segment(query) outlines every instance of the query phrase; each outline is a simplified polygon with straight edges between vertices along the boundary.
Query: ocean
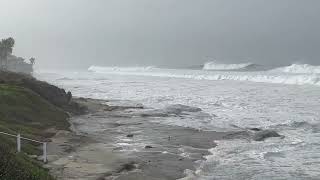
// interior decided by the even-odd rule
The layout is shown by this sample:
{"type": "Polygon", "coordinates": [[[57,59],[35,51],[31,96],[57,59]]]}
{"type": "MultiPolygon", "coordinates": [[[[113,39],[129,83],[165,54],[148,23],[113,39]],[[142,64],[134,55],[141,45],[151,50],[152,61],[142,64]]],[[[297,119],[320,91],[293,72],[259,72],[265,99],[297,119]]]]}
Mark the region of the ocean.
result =
{"type": "Polygon", "coordinates": [[[196,171],[186,170],[186,178],[195,179],[320,179],[320,66],[315,66],[304,64],[294,64],[289,66],[267,69],[250,63],[226,65],[211,63],[204,64],[203,69],[179,69],[159,68],[154,66],[142,67],[110,67],[92,66],[85,71],[70,71],[38,70],[34,75],[39,79],[44,80],[64,88],[72,92],[74,96],[80,97],[111,100],[119,100],[124,103],[129,103],[133,105],[142,105],[148,109],[154,109],[166,112],[171,108],[201,108],[201,114],[197,111],[191,111],[181,116],[171,116],[159,118],[150,118],[150,121],[163,124],[193,128],[199,130],[224,132],[242,130],[253,128],[272,129],[285,137],[283,138],[271,138],[261,142],[244,139],[237,139],[216,141],[217,147],[209,149],[210,154],[197,162],[196,171]]]}

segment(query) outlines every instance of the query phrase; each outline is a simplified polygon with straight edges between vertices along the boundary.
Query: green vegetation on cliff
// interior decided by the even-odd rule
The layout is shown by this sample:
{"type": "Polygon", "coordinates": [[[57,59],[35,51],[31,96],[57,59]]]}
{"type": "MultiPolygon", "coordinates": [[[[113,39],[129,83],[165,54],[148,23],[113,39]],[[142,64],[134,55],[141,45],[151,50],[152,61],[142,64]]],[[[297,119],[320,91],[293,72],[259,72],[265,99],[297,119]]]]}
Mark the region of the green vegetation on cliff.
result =
{"type": "MultiPolygon", "coordinates": [[[[62,89],[56,87],[44,82],[38,81],[25,75],[5,72],[0,72],[0,131],[2,131],[13,134],[21,133],[22,136],[42,141],[54,135],[48,131],[49,128],[62,129],[68,129],[69,127],[67,111],[74,113],[76,113],[84,109],[71,101],[71,93],[67,93],[62,89]]],[[[16,138],[7,136],[0,134],[0,180],[49,180],[53,179],[48,173],[48,171],[41,166],[41,162],[32,159],[27,155],[40,155],[41,151],[38,144],[22,141],[22,151],[19,153],[16,152],[16,138]]]]}
{"type": "Polygon", "coordinates": [[[69,125],[67,121],[65,120],[68,116],[62,109],[58,108],[50,103],[44,99],[39,95],[28,89],[14,85],[0,84],[0,130],[6,127],[11,127],[18,131],[28,133],[26,134],[38,135],[42,136],[41,132],[37,132],[41,129],[54,126],[61,129],[66,129],[69,125]],[[6,125],[3,127],[2,125],[6,125]]]}

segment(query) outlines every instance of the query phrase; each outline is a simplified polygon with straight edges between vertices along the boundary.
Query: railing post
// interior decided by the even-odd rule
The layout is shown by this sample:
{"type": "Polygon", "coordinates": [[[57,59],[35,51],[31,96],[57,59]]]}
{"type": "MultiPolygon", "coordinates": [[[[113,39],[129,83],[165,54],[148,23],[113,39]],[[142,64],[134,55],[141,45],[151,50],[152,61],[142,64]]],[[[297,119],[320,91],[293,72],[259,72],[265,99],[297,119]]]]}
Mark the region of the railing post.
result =
{"type": "Polygon", "coordinates": [[[45,141],[43,144],[43,162],[46,163],[47,161],[47,144],[45,141]]]}
{"type": "Polygon", "coordinates": [[[17,152],[20,152],[21,150],[21,135],[19,134],[17,134],[17,152]]]}

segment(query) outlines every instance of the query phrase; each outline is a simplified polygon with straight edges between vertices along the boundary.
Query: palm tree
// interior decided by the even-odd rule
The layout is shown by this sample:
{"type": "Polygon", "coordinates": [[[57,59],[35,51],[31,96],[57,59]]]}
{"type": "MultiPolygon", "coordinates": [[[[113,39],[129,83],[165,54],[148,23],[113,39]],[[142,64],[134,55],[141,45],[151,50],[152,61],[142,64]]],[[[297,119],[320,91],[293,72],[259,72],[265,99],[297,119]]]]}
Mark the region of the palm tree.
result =
{"type": "Polygon", "coordinates": [[[1,40],[0,45],[0,66],[2,69],[6,69],[8,65],[8,55],[12,54],[14,45],[15,44],[15,40],[11,37],[10,38],[4,39],[1,40]],[[3,66],[3,61],[6,64],[4,65],[3,66]]]}

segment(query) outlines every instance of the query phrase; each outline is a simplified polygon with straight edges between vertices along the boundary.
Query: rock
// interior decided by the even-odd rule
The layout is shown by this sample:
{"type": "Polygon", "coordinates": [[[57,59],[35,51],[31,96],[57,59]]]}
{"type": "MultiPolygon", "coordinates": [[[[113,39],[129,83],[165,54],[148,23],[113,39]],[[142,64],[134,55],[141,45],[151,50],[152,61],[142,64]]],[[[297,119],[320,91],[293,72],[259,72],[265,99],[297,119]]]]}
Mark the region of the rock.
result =
{"type": "Polygon", "coordinates": [[[167,117],[170,115],[166,112],[161,111],[163,110],[150,110],[152,111],[148,111],[138,114],[142,117],[167,117]]]}
{"type": "Polygon", "coordinates": [[[166,113],[173,114],[181,114],[181,112],[198,112],[202,111],[202,109],[195,107],[188,106],[179,104],[173,104],[168,106],[164,109],[166,113]]]}
{"type": "Polygon", "coordinates": [[[129,134],[125,137],[133,137],[135,135],[131,134],[129,134]]]}
{"type": "Polygon", "coordinates": [[[112,152],[122,150],[124,149],[121,147],[116,147],[112,149],[112,152]]]}
{"type": "Polygon", "coordinates": [[[224,136],[225,139],[245,139],[250,138],[251,134],[247,131],[240,131],[236,132],[231,132],[224,136]]]}
{"type": "Polygon", "coordinates": [[[82,115],[88,112],[88,107],[82,105],[78,103],[72,101],[64,108],[66,109],[74,114],[78,115],[82,115]]]}
{"type": "Polygon", "coordinates": [[[268,138],[273,137],[280,137],[282,136],[275,131],[271,130],[262,130],[264,131],[260,131],[256,133],[253,137],[253,140],[258,141],[263,141],[268,138]]]}
{"type": "Polygon", "coordinates": [[[126,163],[122,165],[121,166],[118,170],[117,173],[120,173],[124,171],[131,171],[135,169],[136,167],[135,162],[128,162],[130,163],[126,163]]]}
{"type": "Polygon", "coordinates": [[[68,96],[72,96],[71,93],[67,94],[64,89],[62,89],[52,85],[45,82],[44,82],[29,78],[24,78],[26,79],[22,79],[22,84],[23,86],[28,88],[39,94],[41,96],[53,104],[59,107],[61,107],[68,104],[71,97],[68,96]]]}
{"type": "Polygon", "coordinates": [[[261,131],[261,129],[259,128],[249,128],[249,130],[256,131],[261,131]]]}
{"type": "Polygon", "coordinates": [[[12,84],[21,86],[29,89],[36,93],[49,102],[54,105],[61,108],[66,111],[77,115],[83,114],[86,112],[86,108],[82,106],[77,103],[72,101],[72,96],[71,92],[67,92],[63,89],[55,86],[43,81],[40,81],[30,76],[23,74],[16,73],[10,72],[1,72],[1,74],[0,81],[4,81],[4,83],[12,84]]]}
{"type": "Polygon", "coordinates": [[[174,104],[168,106],[163,109],[148,110],[146,111],[140,112],[136,115],[138,115],[142,117],[168,117],[173,115],[177,115],[178,116],[183,114],[184,113],[192,113],[201,112],[202,110],[202,109],[195,107],[188,106],[179,104],[174,104]]]}
{"type": "Polygon", "coordinates": [[[144,147],[146,148],[144,149],[149,149],[154,148],[152,146],[148,145],[144,147]]]}
{"type": "Polygon", "coordinates": [[[87,102],[88,100],[86,98],[80,97],[79,100],[87,102]]]}

